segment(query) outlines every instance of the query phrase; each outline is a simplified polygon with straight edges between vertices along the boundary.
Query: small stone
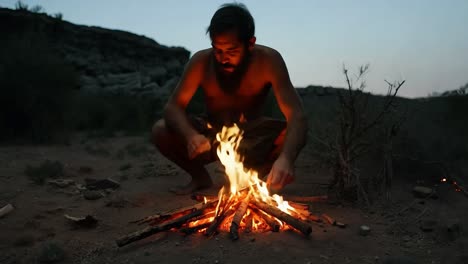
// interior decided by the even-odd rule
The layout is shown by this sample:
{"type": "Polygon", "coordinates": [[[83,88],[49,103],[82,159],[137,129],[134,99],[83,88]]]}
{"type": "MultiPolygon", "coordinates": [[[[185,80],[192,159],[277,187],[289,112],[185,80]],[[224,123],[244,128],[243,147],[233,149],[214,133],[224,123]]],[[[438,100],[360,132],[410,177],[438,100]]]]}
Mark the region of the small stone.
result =
{"type": "Polygon", "coordinates": [[[179,246],[180,244],[181,243],[177,242],[176,241],[175,246],[179,246]]]}
{"type": "Polygon", "coordinates": [[[403,237],[403,241],[405,242],[409,242],[411,240],[410,236],[406,235],[404,236],[403,237]]]}
{"type": "Polygon", "coordinates": [[[438,223],[438,221],[433,219],[422,219],[420,223],[420,229],[425,232],[429,232],[433,231],[436,227],[438,223]]]}
{"type": "Polygon", "coordinates": [[[74,184],[75,183],[74,180],[68,179],[56,179],[54,180],[50,180],[49,179],[48,184],[55,186],[55,187],[64,188],[74,184]]]}
{"type": "Polygon", "coordinates": [[[117,182],[117,181],[107,178],[108,179],[95,180],[97,179],[86,178],[85,180],[86,184],[86,188],[90,190],[94,190],[111,189],[116,189],[120,187],[120,183],[117,182]]]}
{"type": "Polygon", "coordinates": [[[430,195],[435,195],[433,194],[434,190],[432,188],[421,186],[417,186],[413,188],[413,194],[417,197],[421,198],[425,198],[429,196],[430,195]]]}
{"type": "Polygon", "coordinates": [[[101,192],[97,191],[88,190],[83,192],[83,195],[86,200],[95,200],[99,199],[103,197],[103,194],[101,192]]]}
{"type": "Polygon", "coordinates": [[[359,230],[359,234],[362,236],[366,236],[370,233],[371,229],[370,227],[365,225],[361,225],[359,230]]]}
{"type": "Polygon", "coordinates": [[[250,240],[251,242],[255,242],[257,240],[255,238],[251,238],[250,240]]]}

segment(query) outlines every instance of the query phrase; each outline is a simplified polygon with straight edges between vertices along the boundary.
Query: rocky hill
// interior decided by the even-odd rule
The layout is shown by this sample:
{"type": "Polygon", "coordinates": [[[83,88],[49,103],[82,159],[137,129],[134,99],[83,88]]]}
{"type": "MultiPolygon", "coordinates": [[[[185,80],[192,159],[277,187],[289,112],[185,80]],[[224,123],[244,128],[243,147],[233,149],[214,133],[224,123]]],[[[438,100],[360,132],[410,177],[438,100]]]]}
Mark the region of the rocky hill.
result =
{"type": "Polygon", "coordinates": [[[157,96],[165,96],[176,83],[190,55],[189,51],[180,47],[168,47],[160,44],[150,38],[123,31],[106,29],[100,27],[76,25],[63,20],[58,17],[53,17],[43,13],[36,13],[25,10],[15,10],[0,8],[0,33],[3,40],[8,40],[23,34],[39,34],[48,45],[67,62],[74,66],[79,74],[79,86],[82,91],[94,93],[144,94],[153,94],[157,96]]]}

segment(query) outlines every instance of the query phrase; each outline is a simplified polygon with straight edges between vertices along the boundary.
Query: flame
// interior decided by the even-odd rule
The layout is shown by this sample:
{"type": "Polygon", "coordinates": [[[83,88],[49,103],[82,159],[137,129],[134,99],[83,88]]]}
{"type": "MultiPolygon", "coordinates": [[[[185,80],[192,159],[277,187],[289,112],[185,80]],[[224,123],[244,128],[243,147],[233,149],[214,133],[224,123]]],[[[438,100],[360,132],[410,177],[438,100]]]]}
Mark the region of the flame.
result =
{"type": "MultiPolygon", "coordinates": [[[[243,162],[243,158],[237,151],[243,136],[243,131],[235,124],[230,127],[224,126],[220,132],[216,134],[216,138],[219,143],[217,150],[218,157],[225,169],[225,173],[229,181],[229,200],[236,199],[242,199],[246,196],[245,192],[242,196],[241,192],[247,190],[253,196],[252,199],[257,199],[276,207],[286,213],[293,215],[299,214],[292,206],[279,195],[270,195],[268,188],[266,183],[258,178],[258,172],[244,167],[243,162]]],[[[252,214],[252,230],[256,230],[265,224],[261,217],[250,211],[247,213],[252,214]]],[[[216,208],[215,215],[218,215],[223,196],[225,193],[224,186],[218,194],[219,200],[216,208]]],[[[276,219],[281,225],[283,228],[282,222],[276,219]]]]}

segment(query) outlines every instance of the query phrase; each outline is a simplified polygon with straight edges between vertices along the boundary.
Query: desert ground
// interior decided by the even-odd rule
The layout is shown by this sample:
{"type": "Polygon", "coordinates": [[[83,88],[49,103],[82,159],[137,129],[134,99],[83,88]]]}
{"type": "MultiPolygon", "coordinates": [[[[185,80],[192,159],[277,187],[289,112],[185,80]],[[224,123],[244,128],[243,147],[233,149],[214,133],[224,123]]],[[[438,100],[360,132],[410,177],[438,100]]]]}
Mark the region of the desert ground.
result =
{"type": "MultiPolygon", "coordinates": [[[[325,213],[346,224],[344,229],[324,223],[311,223],[313,232],[307,237],[294,231],[240,233],[240,240],[232,241],[225,231],[208,238],[201,233],[185,235],[175,230],[160,233],[120,248],[116,245],[115,240],[121,236],[145,228],[128,222],[164,211],[196,203],[188,196],[177,196],[167,190],[172,187],[189,182],[189,176],[159,154],[144,136],[91,137],[79,134],[67,145],[46,146],[24,145],[1,146],[0,151],[0,208],[10,203],[15,209],[0,219],[0,263],[223,263],[460,263],[468,263],[468,236],[465,231],[468,212],[467,197],[457,191],[449,184],[436,184],[432,182],[420,182],[395,175],[391,202],[376,202],[369,208],[331,201],[311,203],[309,210],[315,214],[325,213]],[[59,187],[48,182],[55,178],[46,178],[44,184],[38,184],[24,172],[28,166],[38,166],[46,160],[59,161],[63,166],[63,173],[54,177],[71,180],[69,185],[59,187]],[[121,184],[118,188],[102,190],[95,194],[83,189],[86,178],[99,179],[111,178],[121,184]],[[412,191],[417,184],[429,185],[438,194],[429,198],[416,198],[412,191]],[[83,227],[75,224],[64,215],[76,217],[91,215],[98,221],[93,227],[83,227]],[[359,231],[362,224],[371,227],[370,234],[363,236],[359,231]]],[[[296,181],[283,190],[283,194],[290,194],[308,196],[326,194],[327,190],[321,184],[329,181],[329,172],[319,167],[306,148],[301,154],[296,165],[296,181]]],[[[219,164],[214,163],[208,166],[216,186],[206,192],[217,193],[223,177],[219,172],[219,164]]]]}

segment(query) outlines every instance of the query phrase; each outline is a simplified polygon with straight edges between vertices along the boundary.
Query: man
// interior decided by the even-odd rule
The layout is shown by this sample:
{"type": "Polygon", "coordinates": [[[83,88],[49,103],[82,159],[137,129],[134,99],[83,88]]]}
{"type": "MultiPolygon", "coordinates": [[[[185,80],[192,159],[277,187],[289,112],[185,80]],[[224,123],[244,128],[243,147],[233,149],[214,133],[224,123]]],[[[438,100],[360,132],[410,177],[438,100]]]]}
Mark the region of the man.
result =
{"type": "Polygon", "coordinates": [[[294,180],[294,163],[300,151],[306,143],[307,123],[301,101],[290,80],[287,68],[281,55],[276,50],[256,43],[254,20],[244,5],[235,3],[222,5],[215,13],[207,30],[212,42],[212,48],[199,51],[194,54],[185,67],[183,74],[172,95],[165,106],[163,119],[156,122],[152,129],[153,142],[160,152],[191,175],[192,180],[189,184],[173,191],[179,194],[187,194],[200,189],[210,187],[213,183],[204,165],[216,159],[214,136],[222,126],[237,123],[244,132],[244,137],[239,148],[242,154],[246,157],[245,164],[260,170],[267,168],[267,183],[271,190],[279,190],[294,180]],[[207,118],[191,118],[184,111],[198,88],[203,90],[207,112],[207,118]],[[262,107],[271,88],[287,122],[262,117],[262,107]]]}

